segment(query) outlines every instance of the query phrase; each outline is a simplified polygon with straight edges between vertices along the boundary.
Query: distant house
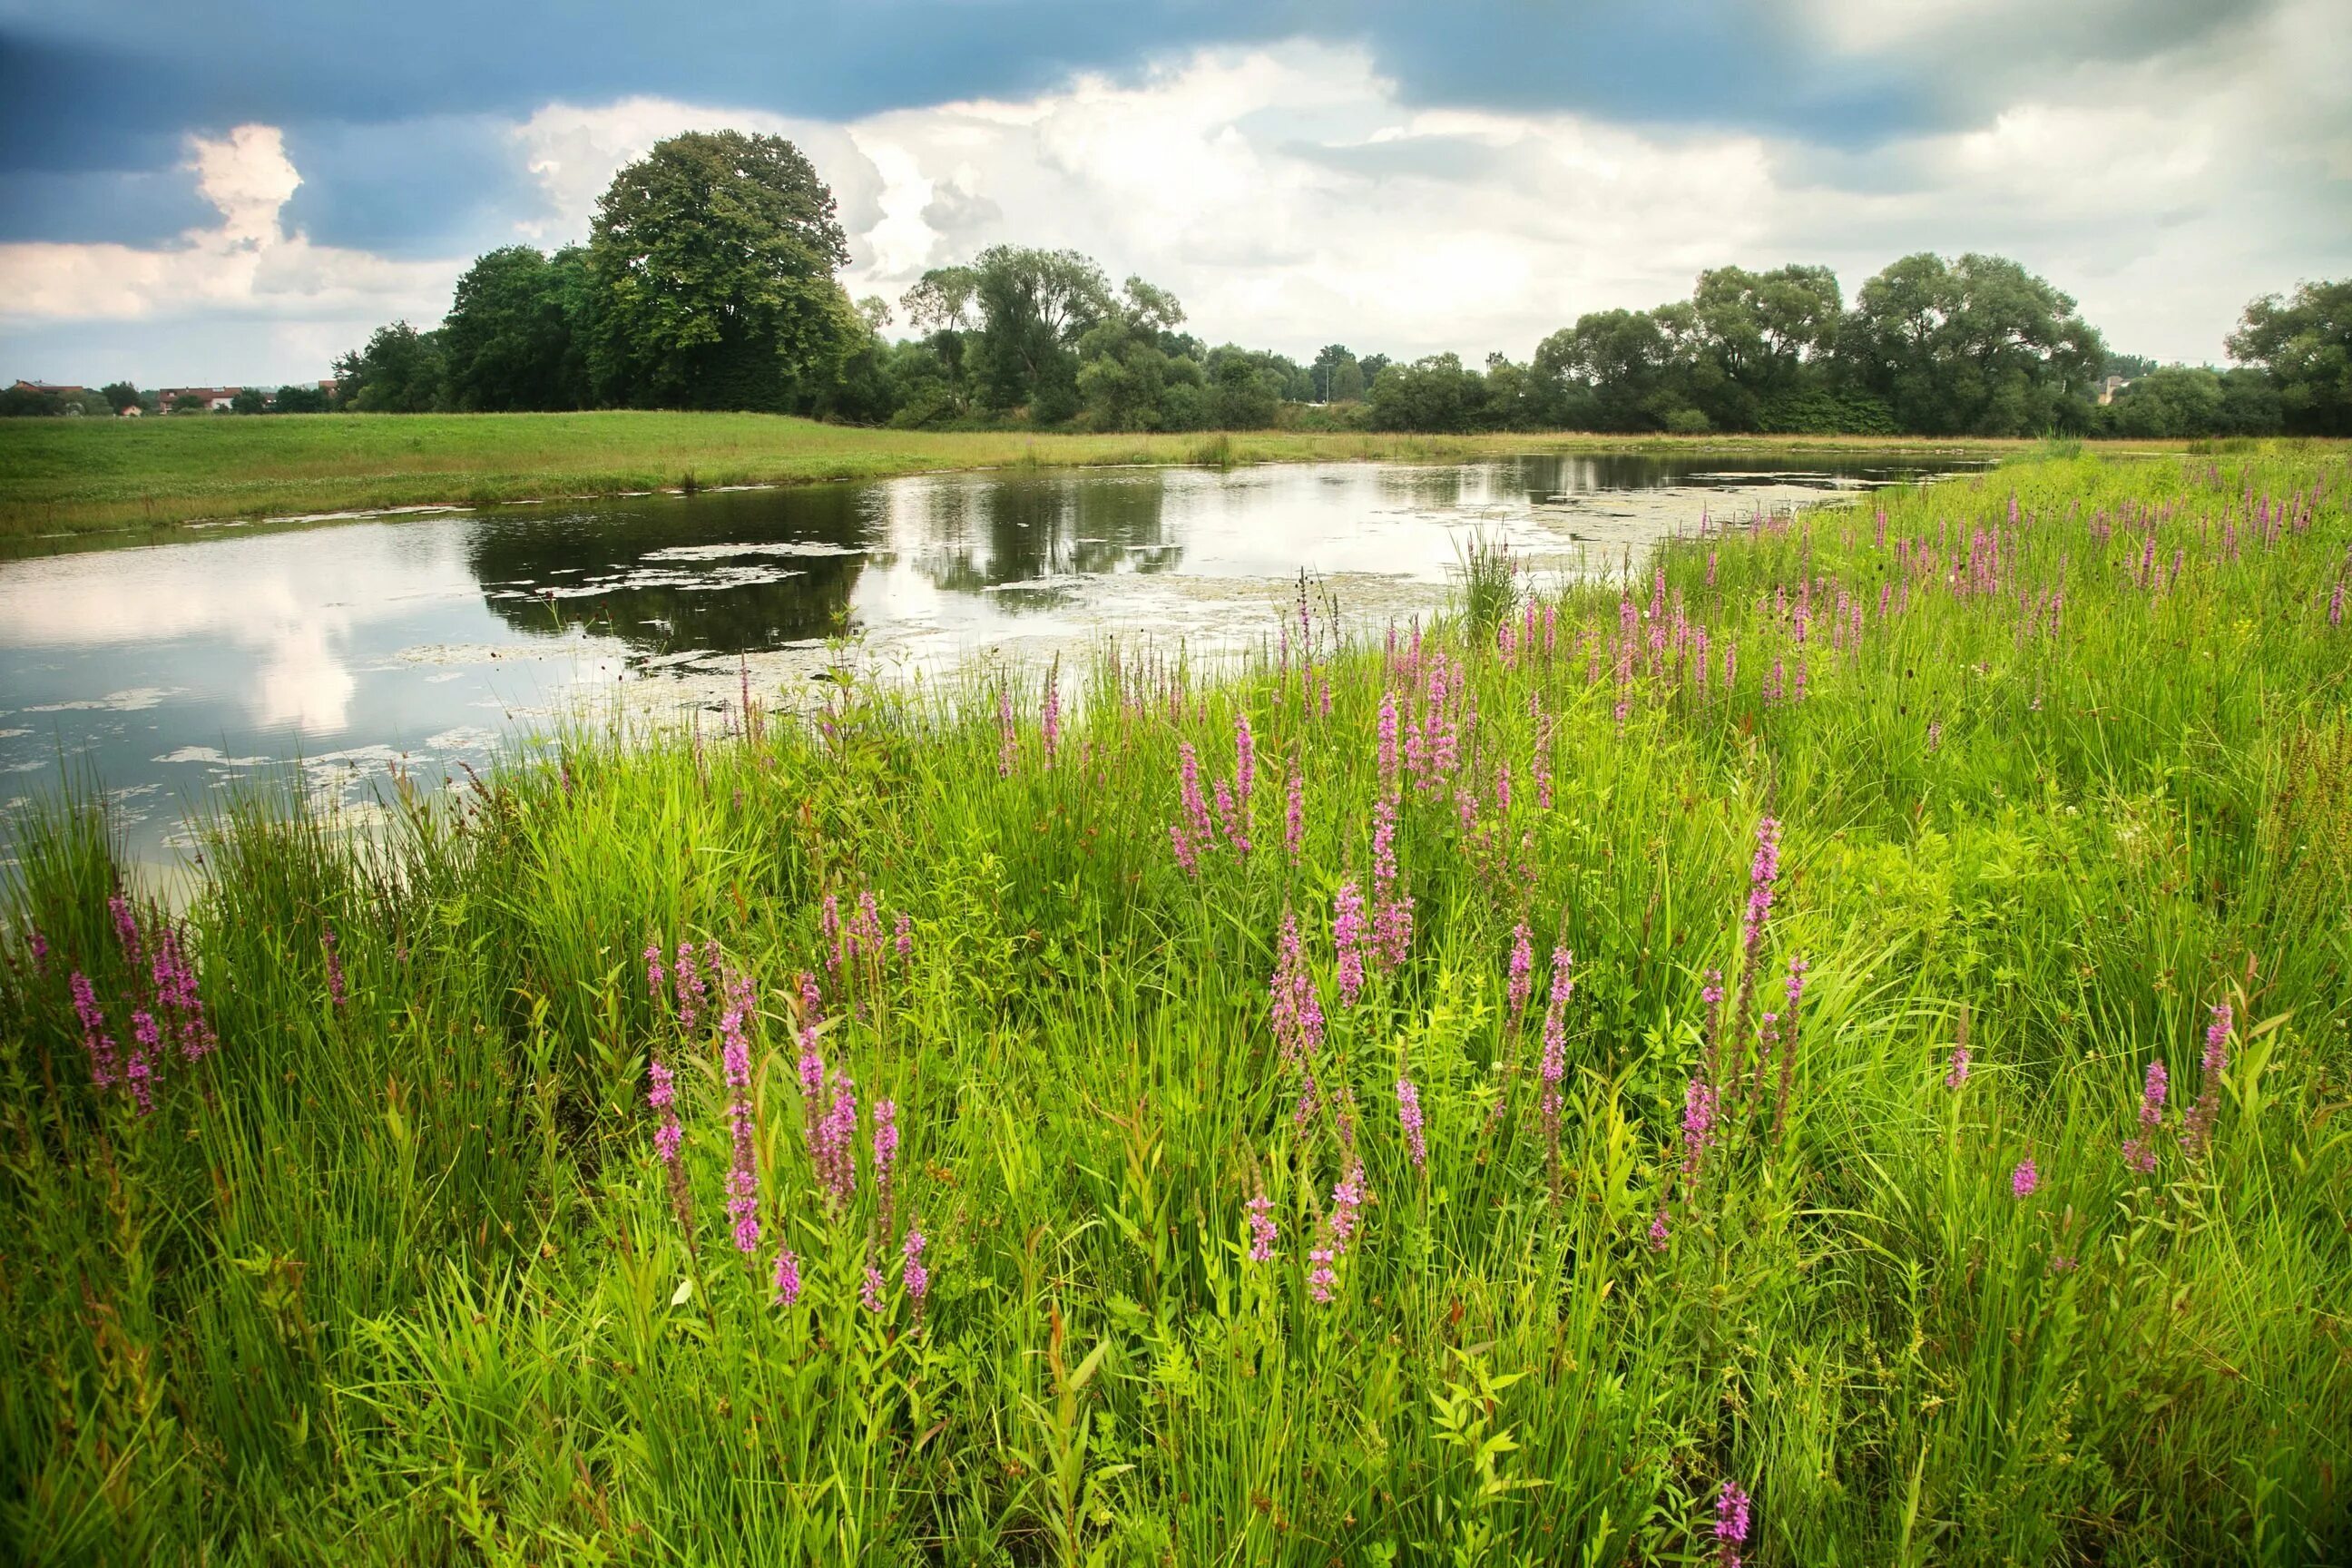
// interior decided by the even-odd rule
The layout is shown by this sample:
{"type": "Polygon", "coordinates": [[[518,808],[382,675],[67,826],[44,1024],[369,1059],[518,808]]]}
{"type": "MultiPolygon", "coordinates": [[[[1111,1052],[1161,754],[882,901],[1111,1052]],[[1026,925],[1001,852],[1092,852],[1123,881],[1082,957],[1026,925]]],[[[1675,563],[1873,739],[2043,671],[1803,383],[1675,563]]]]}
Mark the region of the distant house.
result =
{"type": "Polygon", "coordinates": [[[199,387],[163,388],[159,395],[162,406],[168,411],[176,409],[182,398],[196,398],[208,412],[228,410],[241,387],[199,387]]]}
{"type": "Polygon", "coordinates": [[[61,399],[79,398],[89,390],[79,385],[45,384],[20,379],[14,384],[12,390],[58,397],[61,399]]]}
{"type": "Polygon", "coordinates": [[[118,416],[125,418],[142,417],[145,411],[140,405],[134,403],[124,407],[118,411],[118,416]]]}
{"type": "Polygon", "coordinates": [[[2130,384],[2130,379],[2120,375],[2112,374],[2105,377],[2099,384],[2099,390],[2096,402],[2103,406],[2111,405],[2116,394],[2130,384]]]}

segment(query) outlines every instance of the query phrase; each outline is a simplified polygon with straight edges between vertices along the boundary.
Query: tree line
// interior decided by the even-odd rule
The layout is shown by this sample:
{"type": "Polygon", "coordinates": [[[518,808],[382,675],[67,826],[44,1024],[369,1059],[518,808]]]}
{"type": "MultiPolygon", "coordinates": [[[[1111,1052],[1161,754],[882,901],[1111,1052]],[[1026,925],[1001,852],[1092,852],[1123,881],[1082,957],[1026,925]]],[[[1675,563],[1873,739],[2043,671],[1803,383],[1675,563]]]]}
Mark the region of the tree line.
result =
{"type": "MultiPolygon", "coordinates": [[[[1642,310],[1590,311],[1544,339],[1523,362],[1496,353],[1475,366],[1449,353],[1402,363],[1329,343],[1309,362],[1194,336],[1174,295],[1134,276],[1115,287],[1096,262],[1074,251],[1002,245],[923,276],[894,310],[878,298],[852,302],[836,278],[849,252],[830,191],[797,147],[777,136],[722,132],[677,135],[619,172],[599,202],[586,245],[493,249],[463,274],[443,324],[426,331],[396,321],[335,362],[334,406],[375,412],[562,410],[599,407],[751,409],[898,427],[1029,426],[1112,431],[1293,427],[1439,432],[1580,429],[1611,432],[2010,436],[2056,434],[2165,437],[2284,432],[2352,436],[2352,281],[2314,283],[2251,303],[2227,345],[2234,368],[2166,366],[2113,353],[2071,297],[2011,259],[1982,254],[1905,256],[1863,283],[1849,302],[1827,267],[1714,268],[1700,274],[1689,298],[1642,310]]],[[[326,395],[294,387],[262,406],[299,408],[326,395]]]]}

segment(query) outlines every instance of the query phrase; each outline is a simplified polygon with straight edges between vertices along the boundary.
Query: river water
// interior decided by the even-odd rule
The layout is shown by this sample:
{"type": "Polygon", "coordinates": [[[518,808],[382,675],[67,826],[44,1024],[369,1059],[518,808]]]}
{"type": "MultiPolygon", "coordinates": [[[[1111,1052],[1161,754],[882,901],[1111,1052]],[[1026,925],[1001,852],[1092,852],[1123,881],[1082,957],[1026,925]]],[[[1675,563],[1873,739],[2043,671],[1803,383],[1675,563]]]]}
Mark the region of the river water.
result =
{"type": "Polygon", "coordinates": [[[1433,607],[1473,533],[1506,540],[1538,575],[1611,568],[1672,531],[1784,509],[1843,490],[1921,479],[1961,464],[1807,455],[1788,460],[1632,456],[1507,458],[1446,466],[1357,464],[957,473],[864,483],[574,501],[290,528],[214,527],[167,543],[0,562],[0,806],[17,807],[88,768],[115,800],[134,860],[168,868],[193,842],[189,820],[255,780],[295,784],[345,809],[365,810],[394,773],[436,788],[462,763],[479,767],[583,710],[672,718],[732,707],[743,667],[766,700],[795,706],[845,635],[884,670],[939,672],[972,657],[1040,658],[1128,632],[1213,649],[1268,633],[1302,569],[1317,575],[1359,629],[1433,607]]]}

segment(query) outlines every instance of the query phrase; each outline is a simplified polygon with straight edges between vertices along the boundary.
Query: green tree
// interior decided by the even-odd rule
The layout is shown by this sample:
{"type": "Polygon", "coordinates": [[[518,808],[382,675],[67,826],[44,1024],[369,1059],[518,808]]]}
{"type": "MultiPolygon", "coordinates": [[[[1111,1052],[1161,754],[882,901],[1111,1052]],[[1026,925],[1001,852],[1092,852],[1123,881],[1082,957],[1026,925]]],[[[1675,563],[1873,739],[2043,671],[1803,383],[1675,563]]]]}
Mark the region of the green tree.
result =
{"type": "Polygon", "coordinates": [[[2103,340],[2076,312],[2074,300],[2008,258],[1969,253],[1952,262],[1924,253],[1900,259],[1864,284],[1840,334],[1840,353],[1855,383],[1888,404],[1903,428],[1918,433],[2010,436],[2085,429],[2091,421],[2091,392],[2107,354],[2103,340]]]}
{"type": "Polygon", "coordinates": [[[15,417],[55,416],[62,412],[62,400],[53,394],[42,393],[26,386],[13,385],[0,392],[0,416],[15,417]]]}
{"type": "Polygon", "coordinates": [[[1385,365],[1370,386],[1369,396],[1370,416],[1374,428],[1422,432],[1452,432],[1473,428],[1483,402],[1483,386],[1477,372],[1465,368],[1457,354],[1446,353],[1423,357],[1408,364],[1385,365]]]}
{"type": "Polygon", "coordinates": [[[2248,304],[2239,329],[2226,340],[2230,356],[2240,363],[2263,366],[2273,380],[2285,426],[2295,433],[2326,436],[2352,436],[2352,279],[2301,284],[2289,300],[2271,294],[2248,304]]]}
{"type": "Polygon", "coordinates": [[[1551,334],[1538,345],[1529,367],[1530,399],[1548,415],[1547,423],[1611,431],[1665,429],[1672,416],[1687,405],[1672,381],[1679,338],[1685,335],[1690,307],[1681,306],[1656,312],[1619,310],[1584,314],[1574,325],[1551,334]]]}
{"type": "Polygon", "coordinates": [[[1097,264],[1076,251],[1000,246],[982,251],[972,262],[973,301],[981,316],[979,337],[981,379],[988,406],[1002,410],[1027,405],[1033,423],[1052,424],[1069,418],[1079,408],[1077,342],[1111,311],[1114,299],[1097,264]]]}
{"type": "Polygon", "coordinates": [[[305,414],[328,412],[330,407],[329,395],[324,388],[315,384],[299,384],[280,386],[270,399],[268,411],[275,414],[305,414]]]}
{"type": "Polygon", "coordinates": [[[1701,273],[1692,298],[1691,401],[1707,415],[1715,428],[1757,429],[1768,403],[1798,394],[1818,379],[1811,363],[1835,343],[1842,312],[1841,292],[1834,273],[1826,268],[1790,265],[1759,274],[1731,266],[1701,273]]]}
{"type": "Polygon", "coordinates": [[[589,280],[586,251],[575,246],[550,257],[527,245],[495,249],[479,258],[458,280],[450,310],[442,328],[451,406],[469,411],[575,409],[592,401],[587,371],[589,280]]]}
{"type": "Polygon", "coordinates": [[[804,155],[782,137],[727,132],[685,133],[658,142],[646,157],[620,170],[599,202],[588,250],[592,380],[604,400],[636,405],[781,409],[806,401],[833,380],[866,335],[834,275],[848,257],[833,195],[804,155]]]}
{"type": "Polygon", "coordinates": [[[136,387],[123,381],[106,384],[100,392],[110,409],[118,415],[128,408],[141,405],[141,396],[136,387]]]}
{"type": "Polygon", "coordinates": [[[966,266],[929,270],[900,300],[909,324],[926,335],[921,342],[938,368],[936,375],[921,369],[918,361],[900,361],[898,376],[902,383],[912,377],[927,384],[922,394],[902,394],[900,413],[893,422],[917,425],[942,417],[960,417],[969,411],[972,395],[972,353],[979,321],[977,272],[966,266]]]}
{"type": "Polygon", "coordinates": [[[231,398],[230,412],[241,415],[259,415],[268,411],[268,395],[258,386],[240,387],[231,398]]]}
{"type": "Polygon", "coordinates": [[[363,413],[420,413],[440,407],[446,370],[438,332],[418,332],[404,320],[377,329],[365,347],[339,357],[332,367],[345,405],[363,413]]]}
{"type": "Polygon", "coordinates": [[[1170,427],[1163,404],[1174,331],[1184,320],[1183,309],[1173,295],[1132,276],[1124,284],[1122,295],[1078,341],[1076,386],[1087,425],[1097,430],[1158,429],[1170,427]]]}

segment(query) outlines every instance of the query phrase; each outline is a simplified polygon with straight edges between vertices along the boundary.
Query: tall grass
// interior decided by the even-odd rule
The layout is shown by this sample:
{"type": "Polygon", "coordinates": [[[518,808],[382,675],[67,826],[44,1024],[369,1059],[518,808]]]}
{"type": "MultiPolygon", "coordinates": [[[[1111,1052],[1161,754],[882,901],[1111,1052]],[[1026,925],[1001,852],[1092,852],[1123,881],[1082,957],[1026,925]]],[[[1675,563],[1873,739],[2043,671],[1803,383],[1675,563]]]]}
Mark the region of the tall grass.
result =
{"type": "Polygon", "coordinates": [[[248,802],[214,823],[184,940],[218,1048],[188,1062],[151,967],[168,918],[110,903],[118,851],[88,793],[34,823],[13,887],[0,1047],[0,1531],[18,1561],[786,1561],[817,1563],[2314,1563],[2348,1555],[2352,1142],[2342,1125],[2352,999],[2352,795],[2343,790],[2352,633],[2330,614],[2352,544],[2342,453],[2126,463],[2061,458],[1663,549],[1650,575],[1412,632],[1307,622],[1227,676],[1108,652],[1050,729],[1035,679],[984,675],[949,702],[845,684],[823,722],[635,748],[591,733],[360,846],[288,803],[248,802]],[[149,1099],[93,1084],[78,972],[121,1060],[147,1049],[149,1099]],[[883,1181],[874,1108],[888,1100],[899,1138],[883,1181]],[[2152,1062],[2170,1092],[2144,1120],[2152,1062]]]}

